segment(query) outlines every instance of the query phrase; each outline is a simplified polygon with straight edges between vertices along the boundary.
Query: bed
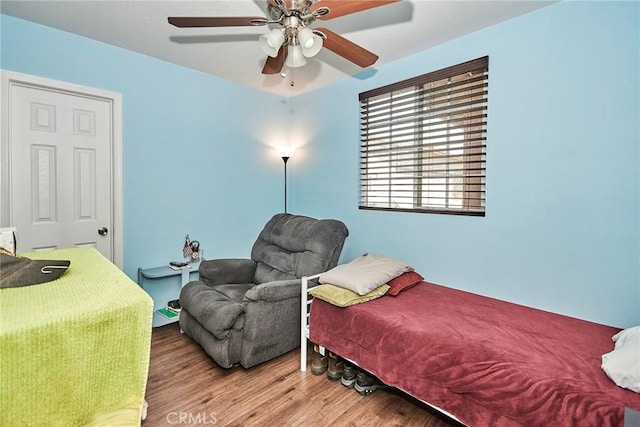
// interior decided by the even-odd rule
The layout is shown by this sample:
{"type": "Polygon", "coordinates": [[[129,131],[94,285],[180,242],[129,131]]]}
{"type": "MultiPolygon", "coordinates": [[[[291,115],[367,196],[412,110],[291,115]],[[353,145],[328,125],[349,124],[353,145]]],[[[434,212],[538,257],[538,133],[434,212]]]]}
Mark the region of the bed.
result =
{"type": "Polygon", "coordinates": [[[422,281],[394,297],[386,296],[363,303],[342,308],[309,296],[309,280],[317,277],[304,279],[301,312],[302,326],[301,369],[305,370],[307,339],[349,360],[378,377],[383,383],[397,388],[470,426],[623,426],[625,409],[629,413],[640,410],[640,394],[619,387],[601,370],[601,356],[613,349],[612,337],[619,329],[506,302],[422,281]]]}
{"type": "Polygon", "coordinates": [[[71,260],[70,267],[59,279],[38,285],[0,289],[0,426],[139,426],[148,373],[153,305],[150,297],[113,264],[93,248],[76,248],[26,254],[30,259],[71,260]]]}

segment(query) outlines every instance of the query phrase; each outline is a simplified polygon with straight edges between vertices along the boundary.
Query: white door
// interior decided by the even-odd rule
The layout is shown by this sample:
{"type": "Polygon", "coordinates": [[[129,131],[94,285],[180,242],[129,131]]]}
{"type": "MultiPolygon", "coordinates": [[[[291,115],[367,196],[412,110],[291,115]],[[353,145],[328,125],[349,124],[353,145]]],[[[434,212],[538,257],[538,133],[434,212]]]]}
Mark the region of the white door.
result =
{"type": "Polygon", "coordinates": [[[111,232],[112,226],[112,118],[111,103],[107,100],[57,90],[53,88],[14,84],[11,88],[10,119],[10,214],[12,225],[18,229],[18,250],[22,252],[86,246],[93,246],[109,259],[113,260],[111,232]]]}

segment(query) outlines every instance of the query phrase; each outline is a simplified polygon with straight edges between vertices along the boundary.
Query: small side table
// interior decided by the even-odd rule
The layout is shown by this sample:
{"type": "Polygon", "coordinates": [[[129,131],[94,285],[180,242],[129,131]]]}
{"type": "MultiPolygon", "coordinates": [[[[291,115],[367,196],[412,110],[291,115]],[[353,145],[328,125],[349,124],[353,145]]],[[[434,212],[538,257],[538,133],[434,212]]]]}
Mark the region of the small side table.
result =
{"type": "Polygon", "coordinates": [[[197,275],[199,271],[200,262],[196,262],[191,264],[187,267],[175,270],[168,266],[155,267],[151,268],[138,268],[138,284],[151,296],[154,301],[154,308],[153,327],[161,326],[178,321],[178,316],[170,319],[157,312],[158,309],[165,308],[168,301],[179,298],[180,289],[190,281],[197,278],[191,275],[197,275]],[[154,282],[152,287],[150,285],[144,286],[150,281],[154,282]]]}

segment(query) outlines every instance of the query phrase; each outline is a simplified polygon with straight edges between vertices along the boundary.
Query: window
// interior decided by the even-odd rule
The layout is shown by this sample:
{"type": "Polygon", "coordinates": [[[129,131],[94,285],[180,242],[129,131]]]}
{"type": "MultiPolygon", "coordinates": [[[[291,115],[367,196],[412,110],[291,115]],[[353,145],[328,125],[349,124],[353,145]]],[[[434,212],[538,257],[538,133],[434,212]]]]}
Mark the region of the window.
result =
{"type": "Polygon", "coordinates": [[[488,79],[488,56],[359,94],[361,113],[360,204],[360,209],[389,210],[485,216],[485,176],[488,79]]]}

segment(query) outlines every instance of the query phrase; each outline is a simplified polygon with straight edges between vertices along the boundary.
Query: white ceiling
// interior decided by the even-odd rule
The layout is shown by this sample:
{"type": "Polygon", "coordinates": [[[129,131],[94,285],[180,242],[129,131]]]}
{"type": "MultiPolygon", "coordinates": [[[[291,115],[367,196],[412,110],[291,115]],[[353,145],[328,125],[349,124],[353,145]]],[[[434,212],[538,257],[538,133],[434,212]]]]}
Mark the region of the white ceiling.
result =
{"type": "MultiPolygon", "coordinates": [[[[0,12],[6,14],[97,40],[283,96],[294,96],[354,76],[364,70],[325,49],[301,68],[297,68],[285,79],[277,75],[265,76],[261,72],[266,56],[259,46],[257,38],[269,31],[268,27],[178,28],[167,23],[168,16],[267,16],[265,0],[200,1],[174,0],[153,1],[149,0],[107,1],[101,0],[63,1],[1,0],[0,12]],[[296,85],[290,85],[292,77],[296,85]]],[[[315,22],[311,27],[326,27],[378,55],[379,59],[368,72],[375,71],[375,67],[388,63],[478,30],[549,5],[553,1],[466,0],[462,1],[446,0],[434,1],[414,0],[395,3],[358,13],[330,20],[315,22]]]]}

